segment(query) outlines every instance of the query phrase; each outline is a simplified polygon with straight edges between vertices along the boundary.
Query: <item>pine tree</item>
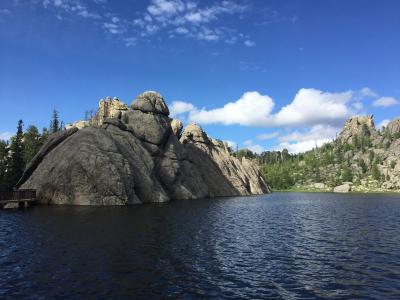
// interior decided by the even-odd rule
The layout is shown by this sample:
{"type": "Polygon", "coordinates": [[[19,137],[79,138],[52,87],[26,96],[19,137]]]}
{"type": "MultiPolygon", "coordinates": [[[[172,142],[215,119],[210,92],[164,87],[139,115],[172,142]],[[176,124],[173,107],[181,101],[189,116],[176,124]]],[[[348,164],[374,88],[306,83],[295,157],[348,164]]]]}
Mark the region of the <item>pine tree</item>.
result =
{"type": "Polygon", "coordinates": [[[6,189],[6,176],[7,164],[8,148],[8,144],[6,141],[0,140],[0,191],[2,191],[6,189]]]}
{"type": "Polygon", "coordinates": [[[41,137],[38,130],[36,126],[30,125],[28,129],[24,135],[24,160],[25,164],[29,163],[39,150],[42,145],[41,137]]]}
{"type": "Polygon", "coordinates": [[[43,127],[40,139],[41,139],[41,143],[42,145],[45,144],[50,134],[48,129],[45,127],[43,127]]]}
{"type": "Polygon", "coordinates": [[[60,122],[58,116],[58,111],[55,109],[54,108],[52,115],[52,119],[50,123],[50,133],[53,133],[51,134],[58,132],[60,129],[60,122]]]}
{"type": "Polygon", "coordinates": [[[372,176],[374,179],[379,181],[380,179],[381,181],[381,174],[378,167],[377,166],[376,162],[372,167],[371,171],[372,175],[372,176]]]}
{"type": "Polygon", "coordinates": [[[23,156],[24,152],[23,137],[23,121],[19,120],[16,134],[11,140],[10,150],[11,154],[8,164],[7,168],[6,185],[6,189],[11,190],[16,184],[22,175],[25,167],[25,164],[23,156]]]}

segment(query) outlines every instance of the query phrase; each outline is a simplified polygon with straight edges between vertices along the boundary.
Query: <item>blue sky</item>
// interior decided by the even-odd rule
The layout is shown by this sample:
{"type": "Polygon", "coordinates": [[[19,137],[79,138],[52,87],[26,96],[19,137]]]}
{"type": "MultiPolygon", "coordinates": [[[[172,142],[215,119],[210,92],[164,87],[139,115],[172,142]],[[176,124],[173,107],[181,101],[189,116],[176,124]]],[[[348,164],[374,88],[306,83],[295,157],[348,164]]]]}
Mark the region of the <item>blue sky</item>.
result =
{"type": "Polygon", "coordinates": [[[377,125],[400,115],[400,1],[195,1],[173,0],[124,1],[92,0],[1,0],[0,5],[0,96],[1,105],[0,137],[6,137],[15,130],[18,119],[23,118],[25,125],[48,126],[51,111],[56,107],[66,124],[82,118],[86,109],[96,108],[100,98],[116,96],[128,104],[140,93],[147,90],[156,90],[164,96],[174,116],[188,122],[199,122],[211,136],[234,142],[257,151],[286,148],[294,152],[304,150],[333,138],[347,117],[356,114],[374,114],[377,125]]]}

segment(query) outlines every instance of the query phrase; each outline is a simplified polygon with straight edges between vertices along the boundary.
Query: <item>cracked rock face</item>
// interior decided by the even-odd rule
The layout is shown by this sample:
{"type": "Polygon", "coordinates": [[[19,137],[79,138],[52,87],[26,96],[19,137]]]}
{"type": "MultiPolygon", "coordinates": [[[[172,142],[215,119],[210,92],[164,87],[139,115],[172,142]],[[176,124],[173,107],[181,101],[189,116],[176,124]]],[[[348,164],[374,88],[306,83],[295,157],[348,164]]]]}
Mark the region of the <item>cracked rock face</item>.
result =
{"type": "Polygon", "coordinates": [[[257,166],[248,160],[240,161],[231,155],[223,143],[208,137],[199,126],[192,124],[185,129],[180,140],[178,132],[182,130],[181,122],[171,127],[168,108],[160,94],[153,92],[147,92],[138,96],[129,109],[120,101],[117,106],[123,109],[123,114],[116,113],[107,118],[103,113],[105,105],[100,105],[101,125],[91,126],[80,129],[74,127],[51,137],[29,165],[20,182],[20,188],[36,188],[39,202],[47,204],[104,205],[121,205],[168,201],[172,199],[194,199],[207,197],[245,195],[268,193],[270,189],[263,180],[257,166]]]}

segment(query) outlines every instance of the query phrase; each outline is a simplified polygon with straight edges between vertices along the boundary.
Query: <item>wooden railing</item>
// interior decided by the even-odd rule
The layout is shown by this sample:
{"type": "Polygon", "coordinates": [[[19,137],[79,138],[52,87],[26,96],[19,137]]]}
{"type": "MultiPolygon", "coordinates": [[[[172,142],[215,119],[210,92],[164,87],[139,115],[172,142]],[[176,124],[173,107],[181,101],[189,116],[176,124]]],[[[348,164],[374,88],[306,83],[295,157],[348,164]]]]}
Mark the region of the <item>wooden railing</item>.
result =
{"type": "Polygon", "coordinates": [[[19,201],[28,200],[32,201],[36,199],[36,190],[32,189],[18,189],[20,190],[8,191],[0,191],[0,201],[8,201],[12,202],[19,201]]]}

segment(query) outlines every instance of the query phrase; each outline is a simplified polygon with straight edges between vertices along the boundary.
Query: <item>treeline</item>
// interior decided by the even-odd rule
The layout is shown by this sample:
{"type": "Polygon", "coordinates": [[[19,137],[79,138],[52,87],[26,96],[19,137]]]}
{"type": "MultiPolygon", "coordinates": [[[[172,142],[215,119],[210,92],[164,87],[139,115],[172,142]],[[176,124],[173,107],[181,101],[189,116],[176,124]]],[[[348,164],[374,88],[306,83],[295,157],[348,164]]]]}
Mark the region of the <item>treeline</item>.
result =
{"type": "MultiPolygon", "coordinates": [[[[286,148],[281,151],[266,151],[260,154],[253,153],[249,150],[245,149],[240,150],[235,153],[236,157],[240,158],[244,156],[248,158],[257,160],[261,167],[262,173],[265,180],[274,190],[283,190],[292,188],[296,184],[302,185],[308,182],[323,183],[331,187],[337,186],[345,182],[353,182],[358,185],[362,179],[368,176],[377,181],[380,182],[391,179],[386,175],[381,173],[379,166],[385,164],[379,151],[373,151],[377,149],[387,150],[395,140],[400,139],[400,133],[396,133],[392,134],[385,128],[377,133],[373,138],[367,126],[363,126],[359,134],[353,136],[349,142],[343,142],[339,139],[308,151],[304,153],[294,154],[290,154],[286,148]]],[[[396,161],[386,162],[390,169],[394,169],[396,161]]]]}
{"type": "Polygon", "coordinates": [[[38,129],[35,125],[29,125],[27,129],[24,132],[24,125],[22,120],[18,121],[16,134],[8,141],[0,140],[0,191],[8,191],[13,189],[18,181],[21,177],[26,166],[32,159],[47,140],[49,135],[65,129],[63,122],[59,120],[58,112],[54,109],[50,122],[49,129],[44,127],[40,133],[38,129]]]}

